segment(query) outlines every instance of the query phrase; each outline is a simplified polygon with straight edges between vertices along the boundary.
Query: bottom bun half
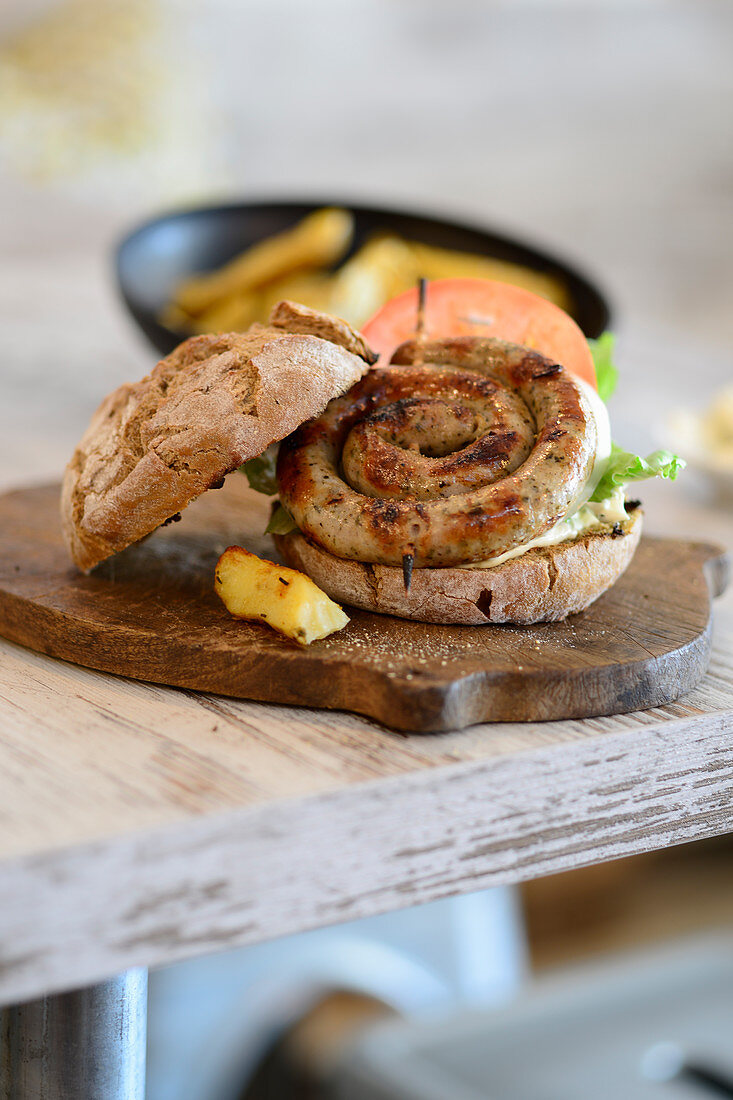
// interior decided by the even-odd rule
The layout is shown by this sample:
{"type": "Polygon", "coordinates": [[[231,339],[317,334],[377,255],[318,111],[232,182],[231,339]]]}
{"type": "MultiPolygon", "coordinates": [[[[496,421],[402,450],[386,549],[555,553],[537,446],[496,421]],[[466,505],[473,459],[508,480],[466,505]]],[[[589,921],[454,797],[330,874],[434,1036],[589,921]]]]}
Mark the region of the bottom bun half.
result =
{"type": "Polygon", "coordinates": [[[286,563],[308,574],[332,599],[363,609],[429,623],[480,625],[490,623],[528,624],[562,619],[589,606],[618,580],[629,564],[640,540],[643,513],[637,508],[619,529],[608,528],[556,546],[535,548],[500,565],[488,569],[414,568],[410,588],[406,592],[401,568],[337,558],[298,532],[274,538],[286,563]]]}

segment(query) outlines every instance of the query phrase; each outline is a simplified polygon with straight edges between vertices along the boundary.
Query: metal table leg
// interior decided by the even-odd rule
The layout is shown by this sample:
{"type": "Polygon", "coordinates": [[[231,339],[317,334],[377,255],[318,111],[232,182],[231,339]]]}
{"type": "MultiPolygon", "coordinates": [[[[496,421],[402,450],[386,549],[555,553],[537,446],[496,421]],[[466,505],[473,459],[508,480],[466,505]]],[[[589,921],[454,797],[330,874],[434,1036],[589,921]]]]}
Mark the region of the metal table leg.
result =
{"type": "Polygon", "coordinates": [[[0,1034],[0,1100],[144,1100],[147,1009],[147,970],[132,969],[113,979],[81,990],[46,997],[2,1010],[0,1034]]]}

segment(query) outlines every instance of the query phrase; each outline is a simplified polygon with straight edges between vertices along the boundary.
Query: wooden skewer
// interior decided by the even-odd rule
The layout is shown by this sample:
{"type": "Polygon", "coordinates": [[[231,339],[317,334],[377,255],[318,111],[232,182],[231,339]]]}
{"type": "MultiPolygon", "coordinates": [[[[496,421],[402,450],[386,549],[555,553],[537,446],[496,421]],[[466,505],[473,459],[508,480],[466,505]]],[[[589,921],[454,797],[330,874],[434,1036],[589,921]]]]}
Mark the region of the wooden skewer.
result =
{"type": "Polygon", "coordinates": [[[418,281],[418,297],[417,316],[416,331],[418,338],[424,337],[425,323],[426,304],[428,280],[422,277],[418,281]]]}
{"type": "MultiPolygon", "coordinates": [[[[418,280],[418,303],[417,308],[416,331],[418,345],[423,338],[425,333],[425,321],[426,303],[428,280],[422,277],[418,280]]],[[[403,579],[405,591],[408,592],[410,588],[414,563],[414,553],[405,553],[402,558],[403,579]]]]}
{"type": "Polygon", "coordinates": [[[415,359],[415,365],[422,365],[422,355],[420,351],[420,346],[425,337],[425,329],[426,307],[428,280],[421,277],[418,281],[418,296],[416,326],[416,331],[417,353],[415,359]]]}

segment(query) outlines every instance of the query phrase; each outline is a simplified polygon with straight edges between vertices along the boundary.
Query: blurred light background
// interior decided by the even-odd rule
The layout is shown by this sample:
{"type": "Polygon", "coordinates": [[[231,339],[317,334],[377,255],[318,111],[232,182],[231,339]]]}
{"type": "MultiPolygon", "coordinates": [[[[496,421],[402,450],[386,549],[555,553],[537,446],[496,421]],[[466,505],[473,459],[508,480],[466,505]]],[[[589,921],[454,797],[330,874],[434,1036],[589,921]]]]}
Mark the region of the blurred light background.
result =
{"type": "MultiPolygon", "coordinates": [[[[293,198],[386,204],[474,221],[556,252],[594,276],[614,304],[623,375],[614,415],[639,446],[655,445],[667,409],[704,400],[733,375],[733,6],[726,0],[493,0],[5,0],[0,9],[0,375],[7,400],[0,400],[0,480],[15,484],[56,477],[100,397],[116,385],[145,372],[154,360],[118,304],[111,272],[111,249],[135,222],[169,208],[228,198],[293,198]],[[664,349],[673,382],[644,369],[664,349]],[[13,410],[33,407],[32,429],[13,410]]],[[[720,845],[695,856],[611,866],[526,887],[523,898],[532,961],[539,967],[642,942],[730,920],[730,850],[720,845]],[[705,903],[679,906],[680,893],[705,903]]],[[[647,497],[675,492],[681,516],[695,516],[689,488],[652,486],[647,497]]],[[[440,924],[420,933],[429,956],[440,924]]],[[[198,970],[196,997],[216,997],[198,970]]]]}
{"type": "MultiPolygon", "coordinates": [[[[733,10],[727,0],[623,0],[563,2],[556,0],[310,0],[6,0],[0,11],[0,199],[5,385],[50,387],[54,416],[37,411],[51,444],[70,448],[101,394],[151,361],[119,310],[110,278],[109,248],[136,220],[173,206],[232,196],[358,199],[462,216],[555,250],[593,273],[616,305],[618,330],[645,329],[721,355],[733,339],[732,205],[733,10]]],[[[36,448],[27,475],[48,472],[53,457],[36,448]]]]}

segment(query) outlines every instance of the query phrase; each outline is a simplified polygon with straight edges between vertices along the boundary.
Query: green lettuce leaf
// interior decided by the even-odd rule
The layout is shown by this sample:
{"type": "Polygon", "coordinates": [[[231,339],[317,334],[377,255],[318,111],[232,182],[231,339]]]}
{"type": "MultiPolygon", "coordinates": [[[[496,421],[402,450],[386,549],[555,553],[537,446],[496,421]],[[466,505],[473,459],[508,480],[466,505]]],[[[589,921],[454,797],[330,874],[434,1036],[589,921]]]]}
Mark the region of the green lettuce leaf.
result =
{"type": "Polygon", "coordinates": [[[247,477],[250,485],[254,490],[269,496],[277,495],[278,490],[276,476],[276,468],[278,449],[278,443],[270,445],[262,454],[249,460],[239,468],[247,477]]]}
{"type": "Polygon", "coordinates": [[[607,401],[614,392],[618,381],[618,370],[613,361],[613,354],[615,342],[615,336],[607,330],[598,339],[587,339],[593,359],[597,378],[598,393],[603,401],[607,401]]]}
{"type": "Polygon", "coordinates": [[[658,477],[674,480],[687,463],[667,450],[658,450],[650,454],[646,458],[624,451],[614,444],[607,466],[591,497],[591,501],[602,501],[611,496],[615,489],[634,481],[658,477]]]}
{"type": "Polygon", "coordinates": [[[285,535],[297,529],[297,525],[288,511],[279,503],[274,510],[270,519],[265,529],[266,533],[285,535]]]}

